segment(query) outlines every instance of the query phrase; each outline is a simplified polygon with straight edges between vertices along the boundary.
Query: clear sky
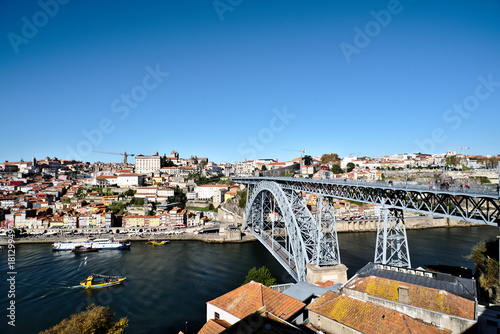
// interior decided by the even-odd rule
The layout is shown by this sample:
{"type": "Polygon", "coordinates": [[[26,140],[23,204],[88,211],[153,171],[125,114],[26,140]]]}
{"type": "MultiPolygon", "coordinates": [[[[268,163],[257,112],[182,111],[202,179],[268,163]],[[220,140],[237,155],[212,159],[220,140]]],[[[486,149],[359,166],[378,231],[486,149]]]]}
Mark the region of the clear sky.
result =
{"type": "Polygon", "coordinates": [[[139,154],[168,153],[174,148],[185,158],[195,155],[217,162],[231,162],[257,158],[279,158],[281,162],[299,156],[301,149],[314,156],[332,152],[344,156],[350,154],[373,156],[416,152],[439,153],[453,147],[469,147],[468,154],[500,154],[500,0],[307,1],[284,0],[130,1],[0,0],[0,102],[1,118],[0,161],[50,157],[95,161],[121,161],[121,157],[91,151],[123,152],[139,154]]]}

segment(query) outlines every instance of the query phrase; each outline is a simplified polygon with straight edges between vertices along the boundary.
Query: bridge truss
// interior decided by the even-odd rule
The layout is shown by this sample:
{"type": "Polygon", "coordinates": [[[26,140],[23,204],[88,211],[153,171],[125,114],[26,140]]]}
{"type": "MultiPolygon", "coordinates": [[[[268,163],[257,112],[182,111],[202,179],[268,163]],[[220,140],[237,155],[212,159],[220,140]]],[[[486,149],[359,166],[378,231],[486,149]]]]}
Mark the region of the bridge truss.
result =
{"type": "Polygon", "coordinates": [[[301,196],[295,191],[283,189],[274,182],[263,181],[256,184],[250,184],[248,188],[244,227],[249,229],[280,263],[296,281],[304,281],[306,277],[306,265],[311,262],[320,265],[327,265],[340,264],[337,238],[331,200],[326,200],[324,205],[322,199],[319,203],[315,219],[304,203],[301,196]]]}
{"type": "Polygon", "coordinates": [[[500,222],[500,203],[498,195],[463,191],[450,191],[392,185],[387,183],[358,183],[341,181],[304,179],[280,177],[249,177],[232,179],[236,182],[248,185],[246,213],[244,227],[249,228],[259,240],[296,280],[305,280],[306,264],[311,262],[320,265],[340,264],[340,258],[332,198],[338,198],[384,206],[379,219],[374,262],[405,267],[411,267],[403,215],[403,210],[425,213],[433,215],[498,226],[500,222]],[[301,196],[304,192],[318,195],[317,209],[314,216],[304,203],[301,196]]]}

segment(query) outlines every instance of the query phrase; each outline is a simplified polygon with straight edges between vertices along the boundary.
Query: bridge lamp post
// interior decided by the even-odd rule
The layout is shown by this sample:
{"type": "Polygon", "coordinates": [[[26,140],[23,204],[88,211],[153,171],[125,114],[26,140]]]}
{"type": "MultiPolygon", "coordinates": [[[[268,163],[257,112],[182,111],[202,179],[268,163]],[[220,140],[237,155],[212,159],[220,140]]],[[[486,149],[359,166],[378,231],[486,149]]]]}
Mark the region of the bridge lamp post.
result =
{"type": "Polygon", "coordinates": [[[408,174],[408,169],[406,164],[405,166],[405,185],[407,188],[408,174]]]}

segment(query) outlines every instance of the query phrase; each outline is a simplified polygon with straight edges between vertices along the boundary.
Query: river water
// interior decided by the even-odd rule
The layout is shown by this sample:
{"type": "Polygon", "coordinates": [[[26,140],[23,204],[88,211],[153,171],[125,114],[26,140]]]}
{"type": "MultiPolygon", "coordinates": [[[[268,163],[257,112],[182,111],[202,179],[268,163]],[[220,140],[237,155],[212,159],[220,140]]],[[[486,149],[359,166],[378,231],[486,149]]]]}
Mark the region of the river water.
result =
{"type": "MultiPolygon", "coordinates": [[[[0,321],[0,333],[37,333],[54,325],[64,318],[83,309],[90,304],[109,305],[111,310],[120,317],[128,316],[129,326],[125,333],[176,333],[180,330],[195,334],[205,323],[207,302],[241,285],[249,269],[253,267],[267,266],[280,283],[292,282],[291,278],[259,242],[231,244],[208,244],[200,242],[184,242],[178,241],[162,246],[150,246],[140,242],[134,242],[130,250],[113,250],[82,254],[67,252],[52,252],[49,244],[16,245],[15,298],[9,298],[7,250],[0,251],[0,268],[3,277],[0,294],[2,309],[0,321]],[[127,276],[124,285],[95,290],[87,290],[80,288],[78,283],[92,273],[127,276]],[[15,327],[8,325],[7,310],[10,300],[15,300],[15,327]]],[[[466,258],[474,244],[480,241],[493,239],[500,234],[496,227],[442,228],[422,230],[412,230],[407,232],[413,267],[437,263],[472,268],[472,262],[466,258]]],[[[339,233],[339,241],[342,262],[349,268],[349,278],[368,262],[373,260],[376,233],[372,232],[356,233],[339,233]]]]}

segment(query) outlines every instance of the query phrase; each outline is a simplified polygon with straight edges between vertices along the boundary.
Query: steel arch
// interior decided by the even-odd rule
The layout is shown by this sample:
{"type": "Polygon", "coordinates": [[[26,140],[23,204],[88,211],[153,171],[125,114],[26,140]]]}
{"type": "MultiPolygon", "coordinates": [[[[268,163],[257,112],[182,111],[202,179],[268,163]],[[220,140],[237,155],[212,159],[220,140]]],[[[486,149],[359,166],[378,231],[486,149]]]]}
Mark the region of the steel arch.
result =
{"type": "Polygon", "coordinates": [[[255,185],[249,186],[247,194],[247,204],[245,214],[244,229],[249,229],[296,281],[306,281],[307,263],[314,263],[321,265],[341,264],[334,225],[335,221],[329,223],[329,228],[325,229],[323,223],[318,224],[304,203],[301,197],[296,191],[284,189],[276,182],[268,181],[263,181],[255,185]],[[275,240],[275,221],[266,222],[266,214],[274,213],[276,204],[281,214],[285,230],[284,246],[275,240]],[[331,247],[333,238],[335,247],[331,247]]]}

